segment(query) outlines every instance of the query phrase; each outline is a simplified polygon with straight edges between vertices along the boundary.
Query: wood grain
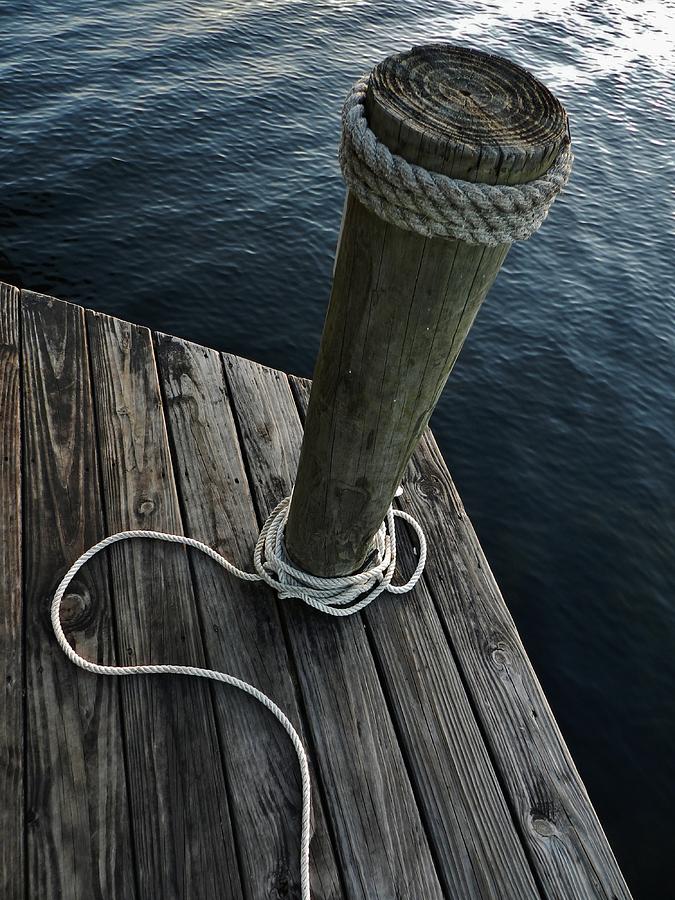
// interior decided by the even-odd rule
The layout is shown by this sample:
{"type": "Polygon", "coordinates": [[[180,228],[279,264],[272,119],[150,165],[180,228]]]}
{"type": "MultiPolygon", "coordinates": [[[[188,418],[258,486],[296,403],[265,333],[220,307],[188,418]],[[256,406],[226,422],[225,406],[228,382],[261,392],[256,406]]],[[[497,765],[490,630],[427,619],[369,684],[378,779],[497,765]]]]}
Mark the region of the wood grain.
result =
{"type": "MultiPolygon", "coordinates": [[[[441,898],[443,894],[361,618],[335,619],[321,614],[292,600],[282,606],[318,767],[348,897],[361,900],[376,898],[441,898]]],[[[286,376],[248,361],[225,356],[225,369],[259,515],[265,518],[277,502],[291,490],[302,435],[300,421],[286,376]]]]}
{"type": "MultiPolygon", "coordinates": [[[[331,296],[316,366],[296,484],[287,529],[287,552],[301,567],[322,576],[355,572],[363,561],[479,309],[502,264],[510,245],[482,246],[438,238],[427,238],[384,222],[348,194],[334,269],[331,296]]],[[[369,125],[386,147],[410,161],[455,178],[488,183],[513,183],[537,177],[568,141],[567,118],[562,106],[531,75],[501,58],[447,45],[431,45],[387,58],[371,73],[366,102],[369,125]]]]}
{"type": "MultiPolygon", "coordinates": [[[[532,898],[540,896],[445,635],[424,580],[411,593],[397,598],[384,595],[363,613],[386,696],[395,719],[397,733],[416,792],[416,797],[447,896],[455,898],[532,898]]],[[[408,532],[403,528],[397,535],[399,573],[413,571],[417,561],[408,532]]],[[[309,401],[310,381],[289,378],[302,416],[309,401]]]]}
{"type": "MultiPolygon", "coordinates": [[[[119,704],[119,683],[82,672],[69,662],[55,641],[49,617],[52,594],[60,578],[80,554],[104,536],[96,454],[94,418],[82,310],[75,306],[24,291],[21,298],[23,374],[23,531],[25,548],[26,758],[27,898],[82,900],[136,897],[119,704]]],[[[70,641],[84,658],[103,663],[114,663],[115,659],[105,565],[98,558],[76,575],[63,602],[62,623],[70,641]]]]}
{"type": "Polygon", "coordinates": [[[24,896],[24,797],[23,698],[24,685],[23,668],[21,532],[21,483],[19,338],[18,289],[0,284],[0,723],[0,798],[0,898],[7,900],[24,896]]]}
{"type": "Polygon", "coordinates": [[[631,896],[506,606],[431,433],[427,432],[412,462],[401,505],[422,522],[431,548],[424,575],[454,650],[491,753],[545,896],[553,900],[562,898],[614,900],[631,896]]]}
{"type": "Polygon", "coordinates": [[[380,126],[390,132],[402,155],[421,166],[463,180],[497,184],[519,184],[543,175],[555,160],[562,145],[569,141],[569,126],[567,113],[555,96],[529,71],[506,58],[476,49],[444,43],[431,43],[393,54],[376,66],[371,75],[366,101],[367,120],[382,141],[380,126]]]}
{"type": "MultiPolygon", "coordinates": [[[[225,384],[220,354],[166,335],[157,335],[157,357],[179,492],[188,533],[212,547],[244,569],[251,570],[253,551],[259,530],[225,384]]],[[[215,692],[217,720],[229,779],[232,809],[247,896],[299,898],[300,780],[296,755],[286,734],[269,712],[243,693],[218,687],[215,692]]],[[[283,710],[302,735],[304,730],[275,595],[268,587],[244,582],[230,576],[198,553],[192,559],[196,594],[202,613],[208,666],[237,675],[267,693],[283,710]]],[[[312,779],[314,824],[310,858],[312,897],[316,900],[337,900],[343,896],[316,778],[312,779]]]]}
{"type": "MultiPolygon", "coordinates": [[[[209,684],[194,678],[148,676],[123,679],[122,690],[130,769],[131,804],[142,897],[206,899],[243,897],[209,684]]],[[[171,462],[150,333],[144,329],[89,311],[87,319],[90,338],[107,529],[109,533],[129,529],[147,529],[181,533],[182,525],[171,462]]],[[[157,663],[203,665],[205,656],[188,563],[182,547],[138,540],[111,548],[110,558],[117,631],[126,664],[157,663]]]]}
{"type": "MultiPolygon", "coordinates": [[[[48,612],[54,587],[73,560],[105,534],[127,526],[191,531],[246,568],[261,519],[292,487],[308,385],[250,362],[218,354],[162,335],[156,337],[163,399],[149,331],[90,312],[86,322],[80,308],[28,292],[0,286],[0,477],[2,613],[0,617],[0,674],[4,678],[0,896],[4,899],[213,898],[297,898],[297,763],[275,721],[235,692],[175,678],[105,679],[72,667],[54,641],[48,612]]],[[[406,472],[402,505],[422,522],[431,546],[424,578],[412,595],[379,600],[363,614],[346,621],[330,619],[291,600],[280,604],[267,590],[234,581],[208,560],[188,559],[180,547],[137,542],[91,562],[73,582],[61,612],[66,632],[80,654],[97,661],[207,662],[249,679],[271,694],[300,728],[314,764],[315,837],[312,843],[312,891],[316,900],[515,898],[624,900],[631,897],[432,436],[427,431],[406,472]]],[[[399,534],[401,570],[414,566],[414,550],[405,531],[399,534]]]]}

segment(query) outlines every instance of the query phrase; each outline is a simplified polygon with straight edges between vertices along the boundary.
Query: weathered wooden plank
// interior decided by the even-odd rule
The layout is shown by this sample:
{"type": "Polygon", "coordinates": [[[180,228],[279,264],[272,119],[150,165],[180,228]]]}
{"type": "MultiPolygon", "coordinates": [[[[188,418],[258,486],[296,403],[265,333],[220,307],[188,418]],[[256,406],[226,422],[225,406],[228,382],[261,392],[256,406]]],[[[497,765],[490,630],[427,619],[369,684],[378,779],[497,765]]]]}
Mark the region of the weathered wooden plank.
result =
{"type": "Polygon", "coordinates": [[[448,634],[511,805],[545,895],[553,900],[564,898],[615,900],[631,896],[506,606],[431,432],[427,432],[412,461],[401,505],[423,524],[431,549],[424,575],[448,634]]]}
{"type": "MultiPolygon", "coordinates": [[[[52,593],[63,574],[80,554],[103,536],[93,413],[82,309],[25,291],[21,297],[23,373],[23,521],[25,571],[26,723],[27,897],[81,900],[135,897],[134,867],[129,838],[129,820],[117,682],[82,672],[66,659],[54,638],[49,617],[52,593]]],[[[65,633],[81,655],[96,662],[115,662],[105,565],[96,559],[75,578],[63,603],[65,633]]]]}
{"type": "MultiPolygon", "coordinates": [[[[176,478],[187,532],[212,547],[245,570],[250,570],[258,526],[218,353],[167,335],[157,335],[157,361],[166,407],[166,418],[173,451],[176,478]]],[[[243,693],[220,688],[215,691],[217,718],[230,787],[231,805],[237,836],[244,883],[249,897],[299,897],[300,798],[301,790],[297,758],[285,732],[267,710],[243,693]]],[[[303,727],[276,598],[266,586],[247,583],[228,575],[206,558],[196,553],[192,561],[195,589],[202,616],[208,667],[235,674],[261,689],[281,707],[302,734],[303,727]]],[[[316,900],[337,900],[343,896],[316,779],[313,783],[314,831],[310,851],[312,897],[316,900]]]]}
{"type": "Polygon", "coordinates": [[[0,798],[0,897],[10,899],[24,896],[24,826],[23,803],[24,775],[23,729],[23,689],[21,522],[20,398],[18,289],[0,283],[0,723],[0,798]]]}
{"type": "MultiPolygon", "coordinates": [[[[385,595],[363,612],[386,694],[393,712],[406,763],[416,789],[416,796],[447,895],[454,898],[531,898],[540,896],[519,838],[441,624],[424,580],[408,596],[389,598],[385,595]]],[[[412,572],[417,562],[408,533],[402,528],[398,534],[399,572],[412,572]]],[[[310,381],[289,377],[302,416],[308,407],[310,381]]]]}
{"type": "MultiPolygon", "coordinates": [[[[333,619],[291,601],[282,607],[312,736],[316,762],[324,788],[347,894],[351,898],[440,898],[443,894],[361,619],[333,619]]],[[[297,464],[302,430],[286,376],[248,361],[225,356],[225,368],[259,514],[265,517],[277,502],[290,491],[297,464]]]]}
{"type": "MultiPolygon", "coordinates": [[[[161,676],[123,679],[123,705],[130,763],[131,799],[141,895],[148,898],[242,898],[242,893],[209,684],[196,679],[161,676]]],[[[107,529],[111,532],[128,529],[148,529],[181,533],[182,527],[149,331],[90,311],[86,317],[90,337],[107,529]]],[[[187,559],[181,547],[137,540],[111,548],[111,569],[117,628],[126,663],[166,663],[204,665],[204,652],[187,559]]]]}

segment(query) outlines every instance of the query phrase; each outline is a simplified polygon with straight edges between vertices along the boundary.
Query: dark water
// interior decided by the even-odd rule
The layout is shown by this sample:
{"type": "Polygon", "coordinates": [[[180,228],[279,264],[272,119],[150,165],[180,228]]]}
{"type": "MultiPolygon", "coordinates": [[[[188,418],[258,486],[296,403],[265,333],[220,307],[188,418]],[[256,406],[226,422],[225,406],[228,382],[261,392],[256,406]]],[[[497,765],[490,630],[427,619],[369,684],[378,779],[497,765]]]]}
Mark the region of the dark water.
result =
{"type": "Polygon", "coordinates": [[[500,53],[528,67],[556,92],[570,113],[577,162],[572,183],[536,238],[513,249],[468,341],[435,417],[435,430],[568,742],[633,890],[638,898],[675,898],[675,661],[675,465],[675,196],[674,3],[519,0],[489,3],[262,0],[247,2],[0,0],[0,178],[1,278],[306,375],[311,374],[326,303],[343,193],[336,160],[339,107],[352,79],[390,52],[427,40],[447,39],[500,53]]]}

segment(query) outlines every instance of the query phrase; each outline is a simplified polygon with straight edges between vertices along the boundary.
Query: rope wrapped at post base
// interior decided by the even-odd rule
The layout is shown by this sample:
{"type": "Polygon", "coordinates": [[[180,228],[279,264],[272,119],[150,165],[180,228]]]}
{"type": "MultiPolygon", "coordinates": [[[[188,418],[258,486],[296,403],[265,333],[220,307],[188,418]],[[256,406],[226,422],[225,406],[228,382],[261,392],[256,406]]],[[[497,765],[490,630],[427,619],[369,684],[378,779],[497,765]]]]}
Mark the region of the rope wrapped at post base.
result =
{"type": "Polygon", "coordinates": [[[543,223],[553,202],[563,189],[571,173],[573,156],[569,142],[561,151],[550,169],[538,179],[521,185],[493,185],[463,181],[410,164],[400,156],[391,153],[369,127],[365,110],[368,76],[364,76],[354,84],[344,105],[342,117],[342,136],[339,157],[344,179],[358,199],[385,221],[428,237],[459,239],[472,244],[493,245],[528,239],[543,223]]]}
{"type": "Polygon", "coordinates": [[[244,691],[266,707],[277,719],[288,734],[297,755],[301,774],[302,798],[300,862],[301,900],[311,900],[309,872],[309,855],[311,812],[311,787],[307,756],[298,733],[282,710],[264,693],[249,683],[223,672],[196,667],[170,664],[155,664],[128,666],[100,665],[81,657],[68,642],[60,621],[60,608],[67,589],[75,576],[84,565],[106,547],[124,540],[142,538],[184,545],[204,553],[236,577],[249,582],[263,581],[275,590],[281,599],[296,598],[329,615],[348,616],[360,611],[382,593],[401,594],[411,590],[420,578],[426,562],[426,541],[422,528],[412,516],[390,507],[385,520],[375,537],[374,560],[367,569],[354,575],[337,578],[319,578],[294,567],[286,554],[283,537],[290,501],[288,496],[278,504],[265,522],[254,551],[255,573],[243,571],[203,542],[182,535],[142,530],[123,531],[106,537],[81,555],[64,576],[56,589],[51,607],[51,620],[56,639],[68,659],[79,667],[94,674],[115,676],[165,674],[193,676],[219,681],[244,691]],[[397,517],[408,523],[417,534],[419,545],[419,557],[416,569],[404,585],[391,584],[396,568],[396,548],[395,521],[397,517]]]}

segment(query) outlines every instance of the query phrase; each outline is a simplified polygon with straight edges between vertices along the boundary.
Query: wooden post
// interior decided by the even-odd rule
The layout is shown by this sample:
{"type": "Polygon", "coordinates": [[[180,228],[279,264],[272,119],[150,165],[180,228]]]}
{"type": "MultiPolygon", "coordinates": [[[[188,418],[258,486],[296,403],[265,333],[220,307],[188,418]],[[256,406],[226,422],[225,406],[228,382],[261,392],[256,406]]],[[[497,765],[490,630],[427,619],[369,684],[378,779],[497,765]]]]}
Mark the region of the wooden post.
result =
{"type": "MultiPolygon", "coordinates": [[[[334,268],[332,292],[314,377],[300,462],[286,529],[286,549],[294,562],[317,576],[352,574],[362,565],[479,308],[503,262],[510,245],[485,246],[438,238],[427,238],[384,222],[348,193],[334,268]]],[[[520,184],[545,174],[569,138],[567,116],[561,104],[531,74],[503,58],[451,45],[428,45],[386,58],[371,74],[366,101],[367,120],[380,141],[412,163],[462,180],[498,184],[520,184]]]]}

